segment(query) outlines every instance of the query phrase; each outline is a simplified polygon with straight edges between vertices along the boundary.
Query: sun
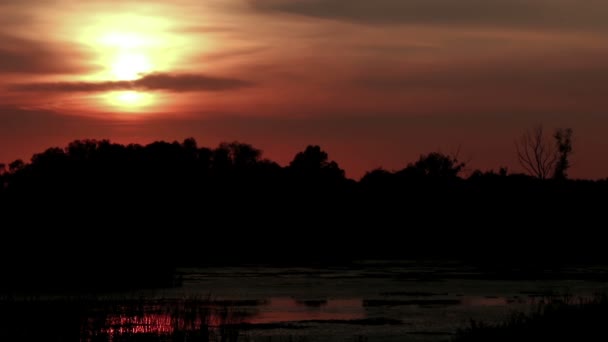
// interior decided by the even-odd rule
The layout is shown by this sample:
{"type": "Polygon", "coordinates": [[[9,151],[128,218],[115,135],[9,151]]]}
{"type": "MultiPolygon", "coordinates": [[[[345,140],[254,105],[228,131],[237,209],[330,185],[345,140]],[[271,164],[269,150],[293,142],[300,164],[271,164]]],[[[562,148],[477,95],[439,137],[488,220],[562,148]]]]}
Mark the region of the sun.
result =
{"type": "MultiPolygon", "coordinates": [[[[151,72],[153,68],[149,58],[145,55],[141,53],[127,51],[125,52],[121,51],[116,55],[111,67],[111,74],[115,81],[134,81],[151,72]]],[[[113,104],[125,108],[133,109],[149,104],[151,94],[138,91],[127,90],[114,93],[109,98],[113,104]]]]}
{"type": "MultiPolygon", "coordinates": [[[[113,51],[109,60],[108,67],[110,76],[113,80],[118,82],[127,81],[134,81],[154,71],[154,66],[152,62],[150,51],[146,47],[149,43],[145,36],[131,33],[113,33],[104,36],[101,42],[108,50],[113,51]]],[[[151,94],[148,92],[128,90],[109,93],[108,99],[113,106],[117,106],[125,110],[131,111],[149,105],[151,101],[151,94]]]]}
{"type": "Polygon", "coordinates": [[[109,68],[111,75],[115,80],[122,81],[129,81],[134,80],[153,70],[153,65],[150,57],[151,53],[147,48],[150,39],[144,35],[139,35],[132,33],[126,33],[113,32],[102,37],[100,44],[110,51],[113,51],[109,68]]]}
{"type": "Polygon", "coordinates": [[[171,71],[179,57],[180,48],[186,45],[189,41],[180,35],[175,35],[172,30],[175,24],[164,15],[154,16],[131,14],[98,13],[79,24],[81,28],[76,39],[94,52],[92,63],[98,67],[97,71],[83,76],[82,80],[88,82],[98,82],[112,84],[109,91],[97,94],[96,98],[102,101],[103,105],[121,112],[144,112],[152,109],[152,104],[157,107],[162,96],[162,91],[147,90],[142,87],[138,87],[138,81],[147,75],[171,71]]]}
{"type": "Polygon", "coordinates": [[[115,80],[122,81],[130,81],[135,80],[152,71],[153,68],[149,58],[143,54],[130,52],[121,52],[116,56],[114,61],[111,66],[111,73],[115,80]]]}

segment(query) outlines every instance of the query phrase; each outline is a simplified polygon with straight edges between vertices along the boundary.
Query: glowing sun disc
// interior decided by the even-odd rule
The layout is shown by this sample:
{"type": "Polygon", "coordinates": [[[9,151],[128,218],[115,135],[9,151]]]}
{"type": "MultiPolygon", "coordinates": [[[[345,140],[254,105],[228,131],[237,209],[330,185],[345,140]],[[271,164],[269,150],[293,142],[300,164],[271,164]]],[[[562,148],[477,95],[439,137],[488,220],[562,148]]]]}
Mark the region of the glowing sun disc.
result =
{"type": "Polygon", "coordinates": [[[116,57],[111,67],[111,72],[116,79],[125,81],[134,80],[141,77],[143,74],[148,73],[152,70],[152,66],[148,58],[142,54],[130,53],[123,53],[116,56],[116,57]]]}

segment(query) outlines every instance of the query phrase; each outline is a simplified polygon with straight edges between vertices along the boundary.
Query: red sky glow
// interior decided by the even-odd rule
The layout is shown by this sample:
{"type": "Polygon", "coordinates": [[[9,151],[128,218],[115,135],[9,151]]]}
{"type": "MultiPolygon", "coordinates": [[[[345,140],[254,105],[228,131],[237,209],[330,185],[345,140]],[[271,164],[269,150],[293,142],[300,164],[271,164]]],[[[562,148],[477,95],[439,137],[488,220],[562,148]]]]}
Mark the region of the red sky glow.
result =
{"type": "Polygon", "coordinates": [[[572,177],[597,179],[608,177],[608,95],[608,2],[597,0],[373,0],[122,0],[0,0],[0,133],[0,163],[25,158],[52,146],[63,146],[73,139],[104,138],[124,143],[196,138],[200,145],[214,146],[223,141],[243,141],[262,149],[266,157],[285,165],[308,144],[319,144],[355,179],[374,168],[401,169],[425,152],[459,152],[472,169],[496,169],[507,165],[511,171],[522,171],[517,164],[514,142],[526,129],[541,123],[547,129],[571,126],[575,134],[572,177]]]}

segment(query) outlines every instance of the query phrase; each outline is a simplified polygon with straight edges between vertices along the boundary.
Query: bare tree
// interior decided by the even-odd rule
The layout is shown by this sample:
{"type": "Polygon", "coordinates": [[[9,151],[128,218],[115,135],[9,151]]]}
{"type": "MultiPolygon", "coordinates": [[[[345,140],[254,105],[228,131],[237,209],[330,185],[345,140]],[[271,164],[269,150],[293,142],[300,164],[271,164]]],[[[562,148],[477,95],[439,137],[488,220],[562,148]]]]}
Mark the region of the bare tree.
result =
{"type": "Polygon", "coordinates": [[[558,159],[558,152],[552,143],[545,138],[543,127],[539,125],[532,129],[525,132],[522,136],[519,141],[516,141],[516,148],[519,162],[524,169],[530,174],[540,179],[547,179],[554,172],[557,159],[558,159]]]}

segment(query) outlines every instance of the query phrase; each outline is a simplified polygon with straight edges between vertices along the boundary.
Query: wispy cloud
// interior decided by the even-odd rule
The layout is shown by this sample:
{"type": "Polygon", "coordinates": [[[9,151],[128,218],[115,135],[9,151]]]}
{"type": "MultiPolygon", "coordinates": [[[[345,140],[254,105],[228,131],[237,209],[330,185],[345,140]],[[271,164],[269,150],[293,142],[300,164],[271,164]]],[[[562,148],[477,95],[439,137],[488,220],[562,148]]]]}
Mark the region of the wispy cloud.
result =
{"type": "Polygon", "coordinates": [[[9,88],[12,90],[21,91],[44,92],[99,92],[117,90],[147,90],[151,91],[158,90],[177,92],[208,91],[223,91],[232,90],[254,86],[254,82],[233,78],[227,78],[217,77],[199,74],[178,74],[154,73],[133,81],[78,82],[45,82],[14,84],[9,88]]]}
{"type": "Polygon", "coordinates": [[[270,48],[266,46],[254,46],[250,47],[229,50],[223,51],[218,51],[205,54],[202,57],[206,60],[214,60],[212,61],[229,59],[237,57],[248,56],[263,52],[270,48]]]}
{"type": "Polygon", "coordinates": [[[75,74],[89,71],[94,67],[85,61],[91,57],[82,49],[70,44],[57,43],[52,44],[41,41],[26,39],[0,33],[0,73],[44,74],[75,74]]]}
{"type": "Polygon", "coordinates": [[[608,2],[601,0],[586,0],[582,2],[578,0],[441,0],[286,0],[248,0],[253,8],[262,11],[276,11],[301,15],[374,24],[420,24],[475,25],[553,27],[608,28],[608,23],[605,19],[608,14],[608,2]]]}

